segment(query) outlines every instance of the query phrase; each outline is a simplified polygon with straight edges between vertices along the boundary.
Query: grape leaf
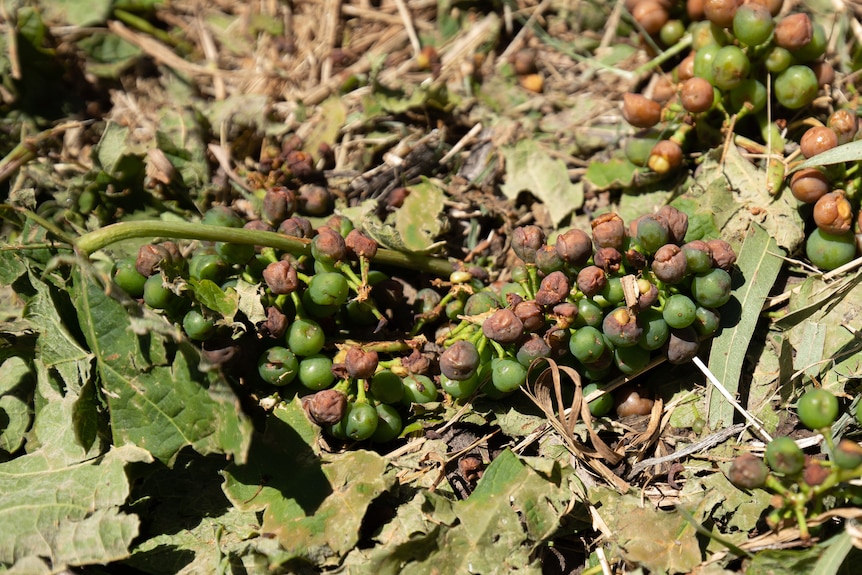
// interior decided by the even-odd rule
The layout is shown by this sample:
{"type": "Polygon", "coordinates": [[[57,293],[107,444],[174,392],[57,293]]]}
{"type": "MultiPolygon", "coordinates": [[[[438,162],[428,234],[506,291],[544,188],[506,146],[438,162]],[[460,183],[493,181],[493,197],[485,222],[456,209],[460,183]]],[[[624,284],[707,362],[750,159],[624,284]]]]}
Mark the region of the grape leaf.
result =
{"type": "Polygon", "coordinates": [[[198,372],[199,354],[191,345],[181,342],[171,364],[151,365],[142,348],[141,338],[131,330],[131,321],[125,308],[79,270],[74,275],[74,296],[81,328],[96,360],[110,414],[111,430],[115,445],[131,443],[147,449],[160,460],[169,463],[181,448],[189,444],[201,453],[224,452],[244,460],[251,425],[234,405],[235,399],[215,373],[205,374],[198,372]]]}
{"type": "Polygon", "coordinates": [[[35,556],[48,558],[54,567],[107,563],[127,556],[129,545],[138,532],[139,519],[120,510],[129,494],[129,484],[125,470],[129,463],[151,461],[149,453],[133,446],[114,448],[102,457],[71,463],[58,463],[51,445],[0,465],[0,525],[0,564],[11,564],[35,556]]]}
{"type": "Polygon", "coordinates": [[[571,183],[566,165],[562,160],[554,159],[534,141],[529,139],[522,139],[515,146],[502,149],[506,164],[506,181],[500,188],[506,197],[515,200],[521,191],[528,191],[545,205],[555,226],[560,224],[570,213],[584,205],[583,183],[571,183]]]}
{"type": "Polygon", "coordinates": [[[444,206],[445,195],[442,189],[430,181],[426,180],[418,184],[407,187],[409,192],[401,207],[395,214],[395,231],[403,243],[399,249],[410,252],[425,253],[432,247],[437,236],[444,230],[445,220],[440,217],[444,206]]]}

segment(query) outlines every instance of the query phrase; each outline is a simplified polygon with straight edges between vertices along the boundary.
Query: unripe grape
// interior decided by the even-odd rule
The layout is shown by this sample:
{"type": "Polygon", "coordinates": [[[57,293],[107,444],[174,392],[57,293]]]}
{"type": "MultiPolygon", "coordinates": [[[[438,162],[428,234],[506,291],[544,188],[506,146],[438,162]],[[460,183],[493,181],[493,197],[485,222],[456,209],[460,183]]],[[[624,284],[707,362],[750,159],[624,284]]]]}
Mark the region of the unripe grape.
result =
{"type": "Polygon", "coordinates": [[[709,271],[713,265],[711,251],[707,242],[700,240],[695,240],[682,246],[683,252],[686,257],[688,270],[692,273],[703,273],[709,271]]]}
{"type": "Polygon", "coordinates": [[[624,347],[636,345],[643,332],[643,328],[638,323],[637,316],[624,307],[619,307],[606,315],[602,323],[602,331],[607,338],[617,347],[624,347]]]}
{"type": "Polygon", "coordinates": [[[722,90],[731,90],[740,85],[742,81],[748,77],[751,65],[747,55],[738,46],[723,46],[716,54],[713,61],[713,82],[715,86],[722,90]]]}
{"type": "Polygon", "coordinates": [[[750,453],[746,453],[734,459],[728,474],[728,478],[735,486],[745,489],[755,489],[763,486],[769,473],[767,466],[762,460],[750,453]]]}
{"type": "Polygon", "coordinates": [[[793,56],[788,50],[779,46],[772,46],[763,58],[764,65],[769,72],[775,74],[785,71],[793,62],[793,56]]]}
{"type": "Polygon", "coordinates": [[[648,167],[658,174],[664,175],[672,172],[681,166],[683,158],[683,151],[679,144],[671,140],[662,140],[657,142],[650,155],[648,162],[648,167]]]}
{"type": "Polygon", "coordinates": [[[827,233],[837,235],[843,234],[847,232],[851,229],[853,218],[853,210],[851,205],[844,194],[840,189],[823,195],[815,204],[813,212],[813,218],[818,228],[827,233]]]}
{"type": "Polygon", "coordinates": [[[862,445],[844,437],[839,443],[834,450],[833,461],[837,466],[843,469],[854,469],[862,465],[862,445]]]}
{"type": "Polygon", "coordinates": [[[794,52],[794,56],[798,62],[813,62],[819,59],[825,54],[827,46],[827,40],[825,28],[818,23],[812,21],[812,33],[810,41],[798,50],[794,52]]]}
{"type": "Polygon", "coordinates": [[[648,214],[639,218],[637,225],[635,238],[647,253],[652,254],[656,252],[659,248],[668,243],[671,237],[669,227],[664,218],[660,218],[655,215],[648,214]]]}
{"type": "Polygon", "coordinates": [[[704,15],[709,21],[723,28],[727,28],[732,26],[734,18],[738,8],[737,0],[704,0],[704,15]]]}
{"type": "Polygon", "coordinates": [[[819,430],[832,425],[838,417],[839,411],[839,405],[837,397],[833,393],[821,388],[815,388],[807,391],[801,396],[797,403],[796,408],[797,414],[801,422],[811,430],[819,430]]]}
{"type": "Polygon", "coordinates": [[[682,84],[680,92],[680,99],[683,106],[688,112],[695,113],[700,113],[708,111],[712,106],[714,102],[714,95],[713,86],[706,80],[702,78],[692,77],[687,80],[682,84]]]}
{"type": "Polygon", "coordinates": [[[684,24],[679,20],[673,19],[675,20],[668,20],[659,32],[659,36],[662,43],[666,46],[673,46],[685,35],[686,29],[684,24]]]}
{"type": "Polygon", "coordinates": [[[751,78],[744,80],[736,87],[732,89],[729,95],[731,108],[738,113],[746,107],[749,114],[756,114],[765,108],[768,98],[768,93],[765,85],[758,80],[751,78]]]}
{"type": "Polygon", "coordinates": [[[830,128],[823,126],[815,126],[808,129],[803,135],[800,141],[800,149],[805,158],[810,158],[825,151],[832,149],[838,145],[838,138],[836,133],[830,128]]]}
{"type": "Polygon", "coordinates": [[[805,462],[805,458],[803,453],[794,440],[786,436],[776,437],[766,446],[765,459],[770,468],[780,473],[788,475],[795,475],[802,471],[805,462]]]}
{"type": "Polygon", "coordinates": [[[565,261],[560,257],[554,246],[544,245],[536,252],[536,259],[535,263],[538,270],[545,275],[564,269],[565,265],[565,261]]]}
{"type": "Polygon", "coordinates": [[[731,296],[732,283],[730,274],[719,268],[717,268],[703,274],[698,274],[693,277],[691,287],[693,296],[700,305],[706,307],[720,307],[729,301],[731,296]]]}
{"type": "Polygon", "coordinates": [[[776,25],[774,31],[774,38],[777,45],[790,51],[794,52],[804,47],[811,41],[813,34],[813,25],[808,15],[800,12],[788,15],[781,19],[776,25]]]}
{"type": "Polygon", "coordinates": [[[814,203],[831,190],[831,186],[825,174],[819,168],[805,168],[794,173],[791,178],[790,189],[795,198],[806,203],[814,203]]]}
{"type": "Polygon", "coordinates": [[[827,121],[827,126],[834,130],[837,136],[839,144],[844,144],[853,140],[858,130],[858,126],[856,113],[852,110],[846,108],[842,108],[833,112],[829,117],[827,121]]]}
{"type": "Polygon", "coordinates": [[[539,358],[546,358],[551,356],[551,348],[547,342],[541,337],[536,334],[531,334],[528,340],[521,345],[516,354],[517,359],[524,367],[529,367],[533,361],[539,358]]]}
{"type": "Polygon", "coordinates": [[[855,257],[857,250],[855,236],[851,231],[841,234],[830,234],[817,227],[810,233],[806,243],[806,254],[809,260],[817,267],[826,270],[835,269],[849,262],[855,257]]]}
{"type": "Polygon", "coordinates": [[[668,10],[660,3],[653,0],[641,0],[632,8],[632,16],[644,30],[648,35],[656,35],[667,22],[669,18],[668,10]]]}
{"type": "Polygon", "coordinates": [[[774,26],[773,17],[765,6],[749,3],[738,8],[732,23],[734,35],[744,46],[757,46],[767,41],[772,33],[774,26]]]}
{"type": "Polygon", "coordinates": [[[816,98],[819,88],[815,74],[809,67],[802,65],[795,65],[788,68],[777,76],[774,83],[774,93],[780,104],[790,109],[799,109],[808,105],[816,98]]]}
{"type": "Polygon", "coordinates": [[[657,102],[651,100],[640,94],[626,93],[624,96],[623,108],[622,113],[627,122],[633,126],[639,128],[649,128],[655,126],[661,119],[661,105],[657,102]]]}
{"type": "Polygon", "coordinates": [[[693,73],[695,77],[699,77],[707,80],[714,85],[714,77],[713,64],[716,55],[720,49],[719,45],[711,44],[697,50],[693,64],[693,73]]]}

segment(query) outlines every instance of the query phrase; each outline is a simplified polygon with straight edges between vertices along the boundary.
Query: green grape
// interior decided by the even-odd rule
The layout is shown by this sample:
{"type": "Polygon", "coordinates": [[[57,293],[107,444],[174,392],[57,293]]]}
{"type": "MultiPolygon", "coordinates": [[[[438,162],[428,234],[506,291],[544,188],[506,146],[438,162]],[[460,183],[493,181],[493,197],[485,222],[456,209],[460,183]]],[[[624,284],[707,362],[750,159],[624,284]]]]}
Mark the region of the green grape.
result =
{"type": "Polygon", "coordinates": [[[176,305],[180,296],[176,294],[168,287],[164,283],[164,279],[161,273],[157,273],[146,279],[143,289],[143,298],[145,303],[151,308],[165,310],[169,309],[176,305]]]}
{"type": "Polygon", "coordinates": [[[656,350],[662,347],[668,339],[670,332],[669,326],[663,317],[663,313],[651,308],[640,312],[638,320],[644,330],[638,342],[639,346],[650,351],[656,350]]]}
{"type": "MultiPolygon", "coordinates": [[[[588,406],[591,414],[596,417],[601,417],[608,414],[612,409],[614,405],[614,396],[610,393],[606,393],[600,397],[589,402],[588,406]]],[[[600,390],[603,385],[593,382],[583,387],[583,394],[585,398],[594,392],[600,390]]]]}
{"type": "Polygon", "coordinates": [[[621,278],[615,276],[609,278],[602,291],[602,295],[609,305],[614,306],[624,301],[625,296],[622,285],[621,278]]]}
{"type": "Polygon", "coordinates": [[[587,326],[598,327],[601,325],[604,315],[603,309],[595,302],[588,298],[581,298],[578,302],[578,312],[575,321],[575,325],[580,326],[587,326]]]}
{"type": "Polygon", "coordinates": [[[343,275],[338,273],[329,272],[327,273],[319,273],[313,276],[306,291],[313,302],[321,306],[340,306],[345,303],[349,294],[349,286],[347,280],[343,275]]]}
{"type": "Polygon", "coordinates": [[[189,260],[188,264],[190,277],[199,280],[209,280],[219,284],[226,279],[229,268],[228,264],[222,257],[214,253],[200,252],[193,255],[189,260]]]}
{"type": "Polygon", "coordinates": [[[775,77],[773,93],[781,105],[793,110],[801,109],[811,103],[817,96],[819,88],[816,76],[809,67],[802,65],[792,65],[775,77]]]}
{"type": "Polygon", "coordinates": [[[727,44],[729,40],[727,32],[722,28],[706,20],[701,20],[692,23],[688,28],[692,37],[692,50],[699,51],[709,46],[719,47],[727,44]]]}
{"type": "Polygon", "coordinates": [[[783,72],[793,63],[793,55],[786,49],[779,46],[772,46],[764,58],[764,65],[769,72],[776,74],[783,72]]]}
{"type": "Polygon", "coordinates": [[[693,277],[691,285],[692,294],[697,303],[704,307],[720,307],[730,300],[732,284],[730,274],[720,268],[716,268],[708,272],[702,274],[698,274],[693,277]]]}
{"type": "Polygon", "coordinates": [[[494,358],[492,361],[492,376],[491,380],[494,388],[503,393],[508,393],[516,390],[525,383],[527,375],[527,369],[516,360],[511,358],[494,358]]]}
{"type": "Polygon", "coordinates": [[[392,404],[400,402],[404,396],[405,392],[404,385],[401,377],[390,370],[386,369],[376,372],[370,382],[370,392],[376,401],[388,404],[392,404]]]}
{"type": "Polygon", "coordinates": [[[187,312],[183,318],[182,323],[183,330],[190,339],[198,341],[204,341],[211,338],[215,334],[216,328],[213,319],[205,316],[198,310],[192,309],[187,312]]]}
{"type": "Polygon", "coordinates": [[[339,305],[323,305],[319,304],[312,299],[308,290],[306,289],[302,294],[301,298],[302,308],[306,314],[314,318],[319,319],[327,318],[333,316],[339,311],[340,307],[339,305]]]}
{"type": "Polygon", "coordinates": [[[649,363],[651,358],[650,351],[639,346],[630,346],[628,347],[616,347],[613,352],[614,356],[614,362],[618,369],[625,375],[632,375],[643,371],[649,363]]]}
{"type": "Polygon", "coordinates": [[[312,356],[318,354],[322,350],[325,343],[325,334],[323,329],[316,321],[309,319],[298,319],[289,326],[286,336],[286,343],[292,352],[299,356],[312,356]]]}
{"type": "Polygon", "coordinates": [[[416,374],[409,374],[403,378],[403,386],[404,394],[402,399],[402,403],[408,406],[414,403],[422,404],[436,401],[438,397],[438,391],[433,381],[427,376],[416,374]]]}
{"type": "Polygon", "coordinates": [[[374,312],[375,308],[374,301],[370,298],[363,301],[353,300],[348,302],[344,308],[350,325],[359,326],[372,326],[377,324],[379,320],[374,312]]]}
{"type": "Polygon", "coordinates": [[[670,328],[685,328],[692,324],[696,318],[696,306],[692,300],[687,296],[683,294],[675,294],[667,298],[662,314],[665,321],[670,328]]]}
{"type": "Polygon", "coordinates": [[[245,223],[241,217],[234,211],[230,208],[225,206],[213,206],[205,212],[201,219],[201,223],[208,225],[212,225],[222,227],[241,228],[245,223]]]}
{"type": "Polygon", "coordinates": [[[660,41],[666,46],[674,46],[685,34],[685,25],[679,20],[668,20],[662,27],[659,33],[660,41]]]}
{"type": "Polygon", "coordinates": [[[574,331],[569,341],[569,348],[574,357],[583,363],[590,363],[599,359],[608,347],[605,338],[600,330],[592,326],[584,326],[574,331]]]}
{"type": "Polygon", "coordinates": [[[470,396],[477,390],[481,383],[481,379],[478,371],[468,378],[463,380],[454,380],[442,374],[440,376],[440,386],[443,391],[456,399],[461,399],[470,396]]]}
{"type": "Polygon", "coordinates": [[[720,315],[716,310],[702,306],[698,306],[696,310],[696,317],[693,325],[699,336],[712,336],[717,332],[720,326],[720,315]]]}
{"type": "Polygon", "coordinates": [[[734,15],[732,27],[734,35],[744,46],[758,46],[766,42],[771,35],[774,28],[775,23],[771,14],[767,8],[758,4],[751,3],[740,6],[734,15]]]}
{"type": "Polygon", "coordinates": [[[839,413],[839,405],[838,400],[834,394],[822,388],[818,388],[809,390],[802,395],[798,401],[796,406],[797,414],[801,422],[807,427],[812,430],[819,430],[831,426],[837,418],[839,413]]]}
{"type": "Polygon", "coordinates": [[[712,268],[712,259],[708,245],[702,241],[693,241],[682,246],[682,250],[686,257],[686,266],[688,271],[693,274],[707,272],[712,268]]]}
{"type": "Polygon", "coordinates": [[[371,438],[377,428],[379,421],[378,413],[374,406],[367,403],[364,402],[360,403],[354,403],[347,413],[345,419],[344,431],[348,438],[357,441],[362,441],[371,438]]]}
{"type": "Polygon", "coordinates": [[[641,247],[649,254],[653,254],[660,248],[668,243],[670,238],[669,228],[665,222],[651,215],[647,215],[640,218],[637,223],[637,233],[636,238],[641,247]]]}
{"type": "Polygon", "coordinates": [[[748,113],[754,114],[759,112],[765,108],[768,97],[767,90],[763,83],[755,79],[750,78],[743,81],[737,86],[730,91],[729,95],[731,108],[737,112],[742,110],[748,105],[748,113]]]}
{"type": "Polygon", "coordinates": [[[825,29],[822,25],[816,22],[812,22],[813,30],[812,37],[808,44],[794,51],[793,55],[797,62],[813,62],[818,60],[825,54],[827,47],[827,37],[825,29]]]}
{"type": "Polygon", "coordinates": [[[136,298],[142,297],[144,291],[144,287],[147,277],[139,273],[135,266],[135,258],[123,258],[116,263],[112,274],[114,283],[130,296],[136,298]]]}
{"type": "Polygon", "coordinates": [[[469,316],[480,315],[489,311],[494,310],[499,308],[499,302],[495,294],[490,291],[480,291],[470,296],[467,300],[464,306],[464,314],[469,316]]]}
{"type": "Polygon", "coordinates": [[[295,355],[289,349],[279,346],[274,346],[265,351],[260,357],[258,361],[258,372],[260,376],[265,382],[278,386],[283,386],[292,382],[295,378],[299,370],[299,362],[295,355]]]}
{"type": "Polygon", "coordinates": [[[816,227],[810,234],[806,242],[806,254],[809,260],[816,266],[824,270],[833,270],[853,260],[857,250],[855,237],[852,231],[841,234],[831,234],[816,227]]]}
{"type": "Polygon", "coordinates": [[[451,320],[457,320],[459,316],[464,314],[465,300],[457,298],[448,302],[445,307],[444,312],[447,318],[451,320]]]}
{"type": "Polygon", "coordinates": [[[805,458],[804,454],[791,437],[783,436],[775,438],[766,446],[765,459],[770,468],[775,471],[787,475],[796,475],[803,469],[805,458]]]}
{"type": "Polygon", "coordinates": [[[644,167],[647,165],[650,155],[658,140],[654,137],[633,137],[627,139],[624,146],[625,155],[628,160],[639,167],[644,167]]]}
{"type": "Polygon", "coordinates": [[[330,387],[335,380],[335,376],[332,372],[332,360],[328,357],[319,354],[305,357],[300,360],[299,365],[298,377],[301,384],[306,388],[314,391],[318,391],[330,387]]]}
{"type": "Polygon", "coordinates": [[[728,91],[739,86],[742,81],[748,77],[751,66],[748,57],[743,50],[736,46],[731,45],[720,48],[713,58],[713,84],[721,90],[728,91]]]}
{"type": "Polygon", "coordinates": [[[844,438],[836,445],[831,458],[834,464],[841,469],[850,470],[855,469],[862,464],[862,446],[850,439],[844,438]]]}
{"type": "Polygon", "coordinates": [[[215,249],[218,255],[222,257],[228,264],[244,265],[250,261],[255,255],[255,249],[253,245],[243,244],[236,244],[224,242],[216,242],[215,249]]]}
{"type": "Polygon", "coordinates": [[[624,307],[618,307],[606,315],[602,324],[602,332],[614,347],[625,347],[637,345],[643,333],[643,329],[639,324],[637,320],[637,316],[624,307]]]}
{"type": "Polygon", "coordinates": [[[500,289],[500,301],[504,302],[507,301],[507,296],[511,294],[519,296],[522,298],[526,298],[526,293],[524,289],[520,284],[513,282],[506,282],[500,289]]]}
{"type": "Polygon", "coordinates": [[[711,84],[715,85],[715,79],[713,67],[713,63],[720,48],[717,44],[711,44],[701,48],[696,51],[693,66],[693,72],[695,77],[706,79],[711,84]]]}
{"type": "Polygon", "coordinates": [[[378,404],[376,408],[378,416],[378,422],[375,430],[369,439],[374,443],[387,443],[398,438],[403,428],[403,422],[401,416],[395,408],[390,405],[384,404],[378,404]]]}

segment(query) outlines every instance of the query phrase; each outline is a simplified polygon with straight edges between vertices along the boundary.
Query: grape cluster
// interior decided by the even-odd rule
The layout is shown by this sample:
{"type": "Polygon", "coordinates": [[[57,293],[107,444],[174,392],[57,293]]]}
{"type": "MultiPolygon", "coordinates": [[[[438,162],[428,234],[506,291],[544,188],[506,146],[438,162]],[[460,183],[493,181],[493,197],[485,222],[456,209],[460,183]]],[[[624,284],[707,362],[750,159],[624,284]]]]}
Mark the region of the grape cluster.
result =
{"type": "MultiPolygon", "coordinates": [[[[523,263],[511,270],[510,282],[475,291],[463,289],[447,293],[449,301],[437,303],[462,321],[439,337],[445,348],[440,357],[440,387],[457,400],[480,389],[492,397],[506,396],[526,383],[532,365],[548,359],[576,368],[597,390],[610,377],[640,373],[659,353],[674,365],[689,361],[698,351],[702,340],[715,334],[721,321],[718,309],[731,298],[731,274],[737,256],[724,240],[684,242],[688,224],[686,215],[669,205],[655,213],[643,216],[626,225],[617,214],[607,213],[593,220],[591,234],[573,228],[560,234],[553,245],[546,242],[542,229],[532,225],[514,229],[511,246],[523,263]]],[[[617,414],[649,413],[652,403],[643,391],[626,388],[617,398],[617,414]]],[[[610,412],[614,400],[602,397],[589,406],[596,416],[610,412]]]]}
{"type": "MultiPolygon", "coordinates": [[[[685,161],[684,151],[698,152],[725,143],[728,130],[749,137],[752,131],[769,153],[777,157],[784,153],[784,139],[776,126],[808,109],[824,88],[834,82],[834,71],[825,56],[828,43],[825,28],[802,11],[779,16],[782,0],[689,0],[683,3],[666,0],[631,0],[627,7],[644,32],[665,47],[679,42],[686,30],[691,36],[691,50],[659,84],[651,100],[640,94],[625,94],[622,114],[632,126],[648,130],[661,123],[668,137],[657,141],[652,131],[631,140],[625,148],[630,160],[660,175],[674,173],[685,161]],[[773,95],[772,118],[767,115],[768,94],[773,95]]],[[[800,207],[815,223],[806,243],[806,254],[813,265],[830,271],[850,261],[859,253],[857,234],[862,234],[858,204],[858,178],[850,175],[843,165],[802,169],[785,177],[785,164],[778,160],[769,160],[767,167],[767,188],[776,195],[786,181],[794,197],[811,208],[800,207]]],[[[802,130],[795,129],[788,135],[798,137],[799,153],[806,159],[855,139],[860,131],[854,103],[850,103],[819,119],[814,111],[802,130]]]]}
{"type": "MultiPolygon", "coordinates": [[[[796,409],[800,422],[810,430],[822,433],[827,447],[828,459],[823,459],[805,454],[795,441],[786,435],[774,438],[767,444],[763,459],[748,452],[734,459],[728,473],[729,479],[737,486],[744,489],[764,488],[776,494],[768,520],[774,527],[784,520],[796,520],[803,538],[808,538],[807,514],[819,506],[822,498],[828,496],[846,499],[851,499],[858,496],[846,483],[862,476],[862,447],[858,442],[845,438],[834,444],[831,428],[838,418],[840,411],[839,399],[830,392],[821,388],[815,388],[804,393],[797,402],[796,409]]],[[[857,422],[862,426],[862,411],[857,409],[857,422]]]]}

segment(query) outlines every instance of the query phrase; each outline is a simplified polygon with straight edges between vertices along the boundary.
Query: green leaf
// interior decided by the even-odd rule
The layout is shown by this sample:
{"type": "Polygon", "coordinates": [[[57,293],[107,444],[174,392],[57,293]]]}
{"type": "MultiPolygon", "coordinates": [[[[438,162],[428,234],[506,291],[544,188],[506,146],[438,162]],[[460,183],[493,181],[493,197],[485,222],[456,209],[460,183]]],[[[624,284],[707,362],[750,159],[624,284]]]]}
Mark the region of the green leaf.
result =
{"type": "Polygon", "coordinates": [[[584,178],[599,191],[611,189],[626,188],[630,187],[633,183],[635,179],[635,175],[640,169],[639,167],[624,157],[618,157],[603,161],[597,161],[591,162],[587,168],[584,178]]]}
{"type": "Polygon", "coordinates": [[[29,403],[24,401],[32,392],[33,384],[32,370],[29,364],[22,358],[13,356],[5,360],[0,366],[0,450],[10,453],[17,451],[24,442],[25,433],[29,427],[31,418],[29,403]]]}
{"type": "Polygon", "coordinates": [[[821,575],[814,568],[822,551],[816,547],[806,549],[794,550],[764,550],[757,553],[751,561],[746,571],[746,575],[798,575],[802,574],[821,575]]]}
{"type": "Polygon", "coordinates": [[[194,291],[195,298],[197,301],[211,310],[218,312],[227,318],[233,318],[238,308],[238,296],[236,290],[226,294],[215,282],[207,279],[197,280],[191,277],[188,281],[194,291]]]}
{"type": "Polygon", "coordinates": [[[583,183],[571,183],[566,165],[562,160],[554,159],[534,141],[529,139],[522,139],[515,146],[502,149],[506,164],[506,180],[500,189],[506,197],[513,200],[523,191],[530,192],[545,205],[555,226],[560,224],[569,214],[583,205],[583,183]]]}
{"type": "Polygon", "coordinates": [[[836,147],[821,153],[809,159],[794,167],[794,171],[812,167],[816,167],[836,164],[846,162],[854,162],[862,160],[862,141],[857,140],[836,147]]]}
{"type": "Polygon", "coordinates": [[[399,249],[409,252],[424,253],[433,246],[436,238],[444,230],[445,220],[441,216],[444,206],[445,194],[440,187],[425,179],[422,183],[407,187],[409,192],[401,207],[395,214],[395,229],[404,244],[399,249]]]}
{"type": "Polygon", "coordinates": [[[205,375],[198,371],[199,355],[193,347],[185,343],[180,344],[171,364],[152,365],[142,349],[139,337],[132,330],[128,312],[121,304],[105,294],[103,289],[77,270],[74,275],[74,296],[81,328],[96,360],[110,414],[111,430],[115,445],[130,443],[149,450],[158,459],[168,463],[187,444],[202,453],[221,452],[244,458],[251,425],[234,405],[235,400],[227,385],[214,373],[205,375]]]}
{"type": "Polygon", "coordinates": [[[308,124],[312,127],[310,133],[304,138],[303,147],[306,152],[312,155],[315,159],[319,159],[322,145],[333,147],[345,122],[347,114],[347,109],[340,96],[333,96],[323,101],[318,107],[316,117],[308,124]]]}
{"type": "MultiPolygon", "coordinates": [[[[732,395],[737,394],[742,366],[766,297],[774,284],[783,263],[780,249],[772,236],[758,225],[752,223],[748,234],[739,252],[737,263],[743,281],[742,285],[734,289],[730,302],[721,308],[723,329],[712,343],[708,368],[732,395]]],[[[712,393],[709,409],[708,424],[712,430],[732,424],[735,408],[716,393],[712,393]]]]}
{"type": "Polygon", "coordinates": [[[129,129],[114,122],[108,122],[98,144],[93,149],[94,159],[99,167],[108,174],[113,175],[120,171],[120,166],[124,159],[130,156],[142,157],[146,151],[143,145],[133,143],[130,138],[129,129]]]}
{"type": "Polygon", "coordinates": [[[116,78],[125,70],[134,64],[143,53],[140,48],[109,32],[94,32],[77,42],[77,46],[89,56],[85,62],[86,70],[94,75],[105,78],[116,78]]]}
{"type": "Polygon", "coordinates": [[[152,461],[148,453],[132,445],[113,449],[103,457],[72,463],[58,463],[50,449],[44,449],[0,464],[0,523],[4,526],[0,533],[0,563],[8,565],[29,557],[39,556],[49,559],[54,568],[106,563],[126,557],[129,545],[138,532],[138,518],[119,511],[129,494],[129,482],[124,471],[129,463],[152,461]]]}
{"type": "Polygon", "coordinates": [[[836,575],[840,572],[842,565],[854,547],[849,531],[846,529],[823,544],[826,549],[819,558],[812,571],[818,575],[836,575]]]}
{"type": "Polygon", "coordinates": [[[394,475],[385,473],[388,465],[384,458],[373,452],[358,450],[323,458],[312,450],[320,430],[308,422],[298,398],[289,404],[281,404],[268,419],[265,433],[254,438],[247,464],[226,467],[224,490],[233,505],[244,511],[263,511],[262,530],[278,539],[285,551],[280,561],[302,556],[321,564],[331,560],[336,562],[356,545],[359,539],[359,530],[369,504],[379,495],[390,488],[395,480],[394,475]]]}
{"type": "Polygon", "coordinates": [[[83,27],[103,23],[110,13],[114,0],[53,0],[44,4],[46,18],[55,22],[61,22],[78,27],[83,27]]]}

